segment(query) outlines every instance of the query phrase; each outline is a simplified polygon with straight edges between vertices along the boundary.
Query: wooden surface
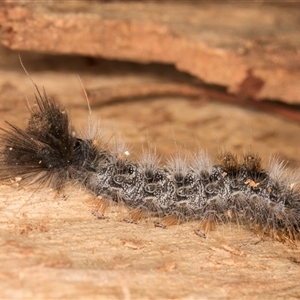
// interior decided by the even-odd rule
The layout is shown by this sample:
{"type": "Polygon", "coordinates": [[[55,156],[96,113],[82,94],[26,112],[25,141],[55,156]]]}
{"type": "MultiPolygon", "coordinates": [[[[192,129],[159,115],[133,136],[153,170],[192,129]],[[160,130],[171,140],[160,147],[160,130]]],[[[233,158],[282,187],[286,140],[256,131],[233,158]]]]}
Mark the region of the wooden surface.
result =
{"type": "Polygon", "coordinates": [[[177,69],[187,72],[206,83],[225,87],[230,92],[247,98],[279,100],[290,103],[300,103],[299,70],[300,63],[299,54],[300,39],[299,35],[300,19],[299,21],[300,3],[257,3],[177,1],[157,1],[95,2],[85,1],[54,3],[50,1],[42,4],[30,2],[26,5],[22,2],[7,3],[0,10],[0,24],[2,28],[2,44],[16,50],[27,50],[48,53],[73,54],[111,59],[125,60],[143,63],[156,62],[175,65],[177,69]]]}
{"type": "MultiPolygon", "coordinates": [[[[78,186],[70,185],[58,194],[49,188],[29,187],[20,188],[16,183],[2,182],[0,186],[0,298],[53,299],[269,299],[298,299],[300,295],[299,279],[300,243],[284,244],[261,237],[247,228],[233,224],[220,225],[204,239],[194,234],[198,224],[193,222],[164,229],[153,227],[153,219],[146,219],[136,225],[123,222],[127,212],[122,207],[111,207],[106,219],[100,220],[91,215],[95,204],[93,197],[86,191],[78,186]]],[[[87,91],[93,91],[92,111],[95,119],[101,118],[106,140],[118,135],[131,146],[131,157],[135,161],[144,147],[155,144],[162,160],[179,152],[192,152],[200,147],[207,150],[214,160],[222,146],[241,154],[250,149],[259,153],[267,165],[270,155],[276,155],[288,161],[291,167],[300,166],[299,124],[271,114],[222,103],[217,99],[191,95],[191,90],[175,94],[166,92],[149,95],[136,94],[131,99],[128,87],[153,85],[163,82],[167,87],[184,86],[195,80],[188,75],[181,73],[171,66],[158,64],[142,65],[134,63],[101,60],[78,56],[62,56],[20,52],[23,62],[34,81],[66,106],[76,127],[84,131],[88,115],[86,101],[77,74],[79,74],[87,91]],[[123,96],[111,101],[101,102],[101,90],[110,88],[115,91],[124,88],[123,96]]],[[[1,127],[5,127],[4,119],[21,127],[26,125],[27,116],[26,97],[33,104],[35,89],[20,65],[17,52],[0,47],[0,99],[1,127]]]]}

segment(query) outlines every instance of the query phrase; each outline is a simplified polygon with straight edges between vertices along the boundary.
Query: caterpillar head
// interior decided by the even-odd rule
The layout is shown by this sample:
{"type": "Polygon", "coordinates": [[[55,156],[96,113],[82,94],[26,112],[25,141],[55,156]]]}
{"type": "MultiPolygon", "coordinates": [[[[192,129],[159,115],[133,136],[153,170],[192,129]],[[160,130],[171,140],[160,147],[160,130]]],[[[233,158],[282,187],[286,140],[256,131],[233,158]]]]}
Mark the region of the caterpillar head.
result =
{"type": "Polygon", "coordinates": [[[48,97],[45,92],[42,96],[40,92],[36,98],[36,106],[30,109],[31,114],[26,129],[23,130],[9,123],[8,122],[9,129],[2,129],[2,146],[0,152],[0,177],[5,179],[19,177],[23,179],[23,183],[29,184],[37,182],[58,188],[71,178],[77,179],[79,173],[92,171],[99,155],[99,151],[95,145],[89,140],[84,141],[78,138],[75,132],[70,124],[67,112],[58,104],[48,97]]]}

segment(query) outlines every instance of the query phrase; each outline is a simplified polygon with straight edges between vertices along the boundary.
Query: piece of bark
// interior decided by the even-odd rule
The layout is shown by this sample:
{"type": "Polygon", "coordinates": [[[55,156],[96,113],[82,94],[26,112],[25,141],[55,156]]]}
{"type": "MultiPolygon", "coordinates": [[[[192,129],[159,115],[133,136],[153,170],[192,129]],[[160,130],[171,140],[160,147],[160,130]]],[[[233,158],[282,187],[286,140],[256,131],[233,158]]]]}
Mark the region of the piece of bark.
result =
{"type": "Polygon", "coordinates": [[[278,99],[290,103],[300,103],[299,71],[300,61],[298,52],[300,41],[298,32],[300,5],[295,4],[275,5],[225,3],[169,2],[151,2],[101,3],[81,2],[70,6],[61,4],[56,6],[33,4],[27,7],[15,6],[3,6],[0,19],[2,30],[2,44],[12,49],[36,51],[51,53],[75,54],[145,63],[154,62],[173,64],[179,69],[196,76],[205,82],[227,87],[229,92],[248,98],[261,99],[278,99]]]}
{"type": "Polygon", "coordinates": [[[130,100],[138,98],[158,96],[181,96],[195,98],[199,97],[201,94],[201,89],[194,87],[190,85],[174,83],[148,83],[146,84],[138,84],[128,85],[120,87],[105,87],[97,89],[87,89],[87,94],[91,104],[102,105],[109,104],[119,100],[130,100]]]}
{"type": "Polygon", "coordinates": [[[200,99],[203,95],[209,99],[217,99],[222,102],[246,107],[280,116],[292,121],[300,123],[300,110],[282,103],[272,102],[257,102],[250,99],[238,97],[234,95],[229,95],[223,92],[205,86],[201,87],[192,86],[184,84],[168,83],[141,83],[143,84],[138,84],[108,87],[103,87],[95,89],[86,89],[87,94],[90,104],[94,106],[112,105],[119,102],[123,103],[127,101],[141,100],[143,98],[159,97],[164,96],[170,97],[170,96],[200,99]]]}

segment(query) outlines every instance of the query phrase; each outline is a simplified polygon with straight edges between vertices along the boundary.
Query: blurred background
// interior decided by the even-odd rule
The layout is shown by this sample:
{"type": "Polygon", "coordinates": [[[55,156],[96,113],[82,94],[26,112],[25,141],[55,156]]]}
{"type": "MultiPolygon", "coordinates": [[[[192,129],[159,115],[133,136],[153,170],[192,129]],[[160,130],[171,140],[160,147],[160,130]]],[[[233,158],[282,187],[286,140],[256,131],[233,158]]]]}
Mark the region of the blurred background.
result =
{"type": "Polygon", "coordinates": [[[257,1],[242,3],[235,3],[200,1],[42,1],[3,1],[0,10],[1,39],[0,58],[0,110],[4,119],[24,125],[26,121],[25,96],[33,103],[35,90],[19,63],[19,54],[27,70],[39,87],[44,87],[47,93],[63,103],[71,113],[74,123],[80,127],[86,123],[88,111],[83,91],[77,75],[79,75],[87,92],[94,116],[101,118],[108,139],[118,134],[133,147],[134,153],[139,154],[143,146],[155,145],[161,155],[173,154],[179,151],[193,151],[199,147],[207,149],[214,157],[222,146],[242,154],[250,149],[261,154],[266,161],[270,155],[277,153],[294,166],[300,164],[298,135],[300,116],[299,110],[300,94],[300,70],[299,47],[300,5],[296,3],[257,1]]]}

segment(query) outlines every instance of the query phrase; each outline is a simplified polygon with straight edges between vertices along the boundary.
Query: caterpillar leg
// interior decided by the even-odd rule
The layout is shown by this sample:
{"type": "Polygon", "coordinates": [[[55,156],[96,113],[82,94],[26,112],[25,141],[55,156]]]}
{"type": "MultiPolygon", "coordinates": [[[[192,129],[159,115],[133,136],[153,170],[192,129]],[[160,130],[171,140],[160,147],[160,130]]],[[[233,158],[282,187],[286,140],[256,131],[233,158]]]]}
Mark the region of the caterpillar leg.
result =
{"type": "Polygon", "coordinates": [[[128,217],[124,218],[124,221],[128,223],[138,224],[137,223],[138,221],[146,217],[147,217],[148,213],[146,211],[139,209],[134,209],[130,211],[128,217]]]}
{"type": "Polygon", "coordinates": [[[93,215],[97,217],[99,219],[103,219],[105,218],[105,214],[107,210],[107,209],[110,205],[110,201],[106,199],[101,197],[102,196],[98,196],[97,198],[97,202],[95,208],[94,212],[93,210],[93,215]]]}
{"type": "Polygon", "coordinates": [[[179,216],[172,215],[168,215],[164,217],[163,218],[160,222],[156,222],[155,225],[155,227],[159,227],[164,229],[170,226],[177,225],[181,224],[182,222],[181,218],[177,217],[179,216]]]}
{"type": "Polygon", "coordinates": [[[206,234],[200,230],[198,229],[194,231],[195,233],[196,234],[202,238],[206,239],[204,238],[206,238],[206,234]]]}
{"type": "Polygon", "coordinates": [[[202,220],[200,224],[199,229],[197,229],[194,231],[195,233],[196,234],[202,238],[206,238],[207,233],[216,228],[217,222],[214,215],[209,215],[209,216],[202,220]]]}
{"type": "Polygon", "coordinates": [[[260,225],[254,224],[256,225],[252,225],[252,228],[257,235],[263,238],[263,237],[267,236],[274,240],[275,240],[281,243],[287,243],[293,246],[297,246],[296,245],[294,241],[299,240],[299,236],[298,231],[295,231],[295,228],[291,227],[287,227],[283,229],[277,229],[271,226],[265,227],[264,228],[260,225]]]}

